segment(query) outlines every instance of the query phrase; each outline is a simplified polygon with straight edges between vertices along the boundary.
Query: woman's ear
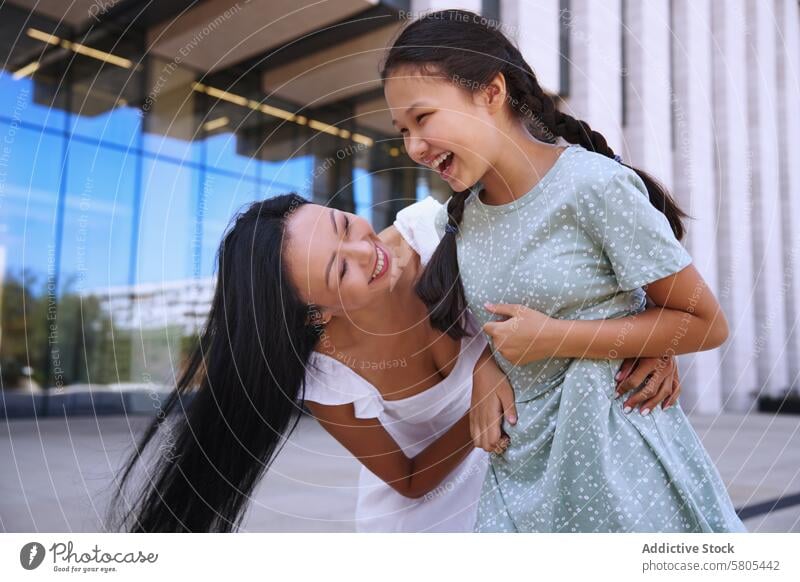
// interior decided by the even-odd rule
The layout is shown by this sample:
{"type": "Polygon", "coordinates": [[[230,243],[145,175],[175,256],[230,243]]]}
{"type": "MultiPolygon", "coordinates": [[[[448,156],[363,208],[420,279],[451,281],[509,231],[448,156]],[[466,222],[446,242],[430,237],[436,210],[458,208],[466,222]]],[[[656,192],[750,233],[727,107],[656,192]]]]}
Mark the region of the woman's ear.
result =
{"type": "Polygon", "coordinates": [[[497,73],[493,79],[478,92],[478,97],[482,105],[488,108],[491,113],[495,113],[502,110],[506,100],[507,94],[507,89],[505,77],[502,73],[497,73]]]}

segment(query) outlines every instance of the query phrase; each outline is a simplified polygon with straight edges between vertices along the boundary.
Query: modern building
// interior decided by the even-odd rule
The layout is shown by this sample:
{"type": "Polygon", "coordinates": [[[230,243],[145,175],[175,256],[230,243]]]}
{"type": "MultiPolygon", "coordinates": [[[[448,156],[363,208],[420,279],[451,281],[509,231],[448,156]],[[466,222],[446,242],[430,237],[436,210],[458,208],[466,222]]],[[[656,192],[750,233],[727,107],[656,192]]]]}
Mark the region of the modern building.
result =
{"type": "Polygon", "coordinates": [[[559,97],[563,107],[601,131],[625,160],[658,176],[692,216],[685,245],[723,305],[732,331],[723,348],[681,358],[684,408],[702,412],[750,410],[759,394],[779,395],[796,384],[800,367],[798,234],[792,225],[800,224],[800,20],[797,0],[509,0],[479,1],[276,0],[74,1],[10,0],[0,7],[0,244],[1,266],[0,368],[6,389],[21,381],[19,370],[30,367],[39,385],[140,383],[170,379],[209,302],[216,249],[232,215],[247,202],[289,191],[368,217],[377,230],[389,224],[399,209],[429,194],[446,199],[445,184],[413,165],[390,121],[377,73],[382,53],[402,24],[428,10],[461,6],[479,13],[515,39],[546,89],[559,97]]]}

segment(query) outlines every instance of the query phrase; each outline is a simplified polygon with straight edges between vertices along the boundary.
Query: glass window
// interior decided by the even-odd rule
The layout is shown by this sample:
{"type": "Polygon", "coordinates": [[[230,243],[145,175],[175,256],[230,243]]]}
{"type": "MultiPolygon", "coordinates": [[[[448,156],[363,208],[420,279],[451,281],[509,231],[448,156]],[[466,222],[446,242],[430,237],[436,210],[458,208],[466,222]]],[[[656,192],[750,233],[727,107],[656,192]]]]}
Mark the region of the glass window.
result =
{"type": "MultiPolygon", "coordinates": [[[[139,131],[141,123],[141,113],[138,108],[127,106],[125,100],[112,102],[110,97],[106,108],[95,114],[90,114],[88,109],[83,109],[72,115],[70,123],[72,132],[76,135],[93,138],[104,143],[112,143],[128,148],[138,148],[139,131]]],[[[92,101],[97,101],[96,92],[91,96],[92,101]]]]}
{"type": "Polygon", "coordinates": [[[71,281],[71,289],[84,292],[128,283],[131,257],[131,239],[134,220],[133,212],[136,169],[139,155],[115,149],[72,141],[69,146],[61,269],[63,282],[71,281]]]}
{"type": "Polygon", "coordinates": [[[10,72],[0,71],[0,117],[11,120],[12,119],[45,127],[50,127],[62,130],[65,126],[67,114],[63,106],[63,92],[56,94],[57,88],[51,83],[37,77],[37,81],[27,76],[16,80],[10,72]]]}
{"type": "Polygon", "coordinates": [[[0,326],[3,336],[0,345],[0,365],[2,369],[4,388],[12,388],[21,385],[24,370],[30,369],[32,382],[36,385],[50,384],[45,380],[49,350],[48,339],[53,333],[49,316],[57,302],[57,280],[58,268],[56,252],[57,212],[63,141],[62,137],[21,127],[17,124],[0,121],[0,269],[2,292],[0,326]]]}
{"type": "Polygon", "coordinates": [[[197,184],[197,172],[183,165],[145,156],[143,166],[141,206],[141,218],[139,223],[136,278],[136,283],[156,283],[190,278],[192,274],[192,243],[195,231],[198,211],[197,184]]]}
{"type": "Polygon", "coordinates": [[[372,178],[371,173],[364,168],[356,167],[354,170],[354,195],[356,210],[356,214],[363,217],[372,223],[372,209],[373,205],[372,186],[372,178]]]}
{"type": "Polygon", "coordinates": [[[129,30],[125,35],[107,35],[92,41],[92,48],[99,50],[99,57],[92,57],[79,54],[71,56],[69,63],[69,73],[71,84],[70,115],[70,129],[76,135],[89,137],[102,142],[117,144],[126,147],[137,147],[142,117],[138,104],[142,101],[143,64],[140,60],[137,49],[142,40],[129,30]]]}
{"type": "Polygon", "coordinates": [[[199,95],[193,88],[196,73],[175,66],[171,62],[151,56],[147,70],[146,93],[143,99],[142,108],[145,117],[143,141],[145,150],[164,158],[170,158],[179,162],[199,162],[202,143],[200,119],[196,112],[199,95]]]}
{"type": "Polygon", "coordinates": [[[261,193],[261,188],[254,181],[239,179],[213,172],[205,172],[202,189],[203,201],[200,214],[201,218],[201,238],[194,273],[199,277],[208,277],[214,274],[216,254],[225,231],[235,214],[244,209],[244,205],[255,200],[266,198],[261,193]]]}
{"type": "Polygon", "coordinates": [[[3,245],[6,249],[6,270],[17,272],[27,269],[39,275],[46,273],[49,265],[55,269],[55,236],[57,224],[57,208],[61,166],[63,138],[46,132],[23,128],[17,124],[0,121],[0,187],[2,210],[0,216],[3,245]]]}
{"type": "Polygon", "coordinates": [[[267,185],[269,190],[278,193],[294,192],[310,199],[312,194],[313,180],[312,182],[314,155],[306,155],[278,161],[260,161],[260,179],[267,185]]]}

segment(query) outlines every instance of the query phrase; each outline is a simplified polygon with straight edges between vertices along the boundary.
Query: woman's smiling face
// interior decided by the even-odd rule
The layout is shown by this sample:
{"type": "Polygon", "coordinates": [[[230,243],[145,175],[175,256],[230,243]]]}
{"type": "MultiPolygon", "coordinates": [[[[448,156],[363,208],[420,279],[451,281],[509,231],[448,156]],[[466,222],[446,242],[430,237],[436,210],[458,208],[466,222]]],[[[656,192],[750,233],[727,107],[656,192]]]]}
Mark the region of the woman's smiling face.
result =
{"type": "Polygon", "coordinates": [[[384,244],[365,219],[354,214],[314,204],[304,204],[296,209],[288,219],[285,258],[288,263],[288,272],[302,299],[309,305],[316,305],[329,314],[336,315],[361,309],[392,288],[398,277],[396,262],[391,249],[384,244]]]}
{"type": "Polygon", "coordinates": [[[490,169],[496,151],[497,105],[483,106],[484,93],[480,91],[473,93],[444,77],[426,75],[411,67],[401,67],[391,73],[384,83],[384,93],[391,112],[394,125],[403,136],[405,148],[412,160],[433,170],[456,192],[470,188],[490,169]]]}

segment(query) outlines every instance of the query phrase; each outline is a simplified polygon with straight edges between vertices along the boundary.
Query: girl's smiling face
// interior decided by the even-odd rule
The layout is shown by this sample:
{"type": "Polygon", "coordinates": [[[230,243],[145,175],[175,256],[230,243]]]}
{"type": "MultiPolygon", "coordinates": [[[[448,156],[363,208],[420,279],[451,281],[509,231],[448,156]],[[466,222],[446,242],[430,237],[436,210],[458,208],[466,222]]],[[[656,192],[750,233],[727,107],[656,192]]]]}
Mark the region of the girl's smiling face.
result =
{"type": "Polygon", "coordinates": [[[457,192],[467,190],[494,166],[494,157],[500,149],[497,136],[502,134],[502,107],[503,95],[498,95],[497,87],[490,83],[487,89],[471,92],[445,77],[427,74],[408,66],[394,70],[384,83],[385,96],[391,112],[394,125],[403,136],[405,148],[412,160],[435,171],[457,192]]]}

